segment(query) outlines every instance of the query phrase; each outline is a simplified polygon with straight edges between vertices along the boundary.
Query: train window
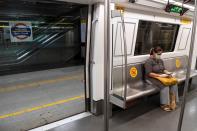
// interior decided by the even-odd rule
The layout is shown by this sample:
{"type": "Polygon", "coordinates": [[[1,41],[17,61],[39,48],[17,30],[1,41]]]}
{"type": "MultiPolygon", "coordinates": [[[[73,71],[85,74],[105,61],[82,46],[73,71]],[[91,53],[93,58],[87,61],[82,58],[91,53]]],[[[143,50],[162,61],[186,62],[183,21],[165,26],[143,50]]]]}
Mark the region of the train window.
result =
{"type": "Polygon", "coordinates": [[[178,31],[180,26],[175,24],[162,23],[156,22],[144,21],[140,21],[139,24],[137,37],[135,51],[135,55],[142,55],[149,54],[150,49],[153,47],[159,46],[163,48],[164,52],[171,52],[174,50],[177,36],[178,35],[178,31]]]}

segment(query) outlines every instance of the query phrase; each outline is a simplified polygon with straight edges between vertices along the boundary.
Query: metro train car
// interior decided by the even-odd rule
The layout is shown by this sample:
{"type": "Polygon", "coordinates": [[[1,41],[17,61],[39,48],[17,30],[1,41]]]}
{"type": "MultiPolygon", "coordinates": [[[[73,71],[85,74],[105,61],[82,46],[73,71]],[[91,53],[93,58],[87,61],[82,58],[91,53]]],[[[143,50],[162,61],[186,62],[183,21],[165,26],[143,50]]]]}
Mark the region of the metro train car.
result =
{"type": "MultiPolygon", "coordinates": [[[[154,0],[150,1],[142,0],[138,0],[133,3],[125,1],[124,2],[120,1],[111,4],[112,17],[111,18],[111,57],[111,93],[111,102],[116,105],[123,108],[127,108],[129,101],[144,96],[154,93],[154,89],[148,89],[146,90],[138,88],[142,81],[143,71],[142,66],[144,62],[149,56],[149,52],[152,47],[161,46],[164,50],[162,57],[164,59],[166,68],[170,70],[179,72],[180,82],[185,80],[185,73],[182,72],[186,70],[190,46],[192,30],[192,13],[194,10],[193,6],[187,5],[183,6],[188,9],[183,16],[175,12],[166,12],[165,9],[168,1],[158,1],[154,0]],[[128,92],[123,92],[126,90],[124,86],[124,76],[125,52],[127,52],[127,72],[128,92]],[[139,76],[132,78],[128,71],[133,67],[137,71],[139,76]],[[114,10],[117,10],[122,7],[124,11],[122,16],[117,16],[116,13],[113,17],[114,10]],[[122,24],[124,18],[125,34],[124,33],[122,24]],[[124,44],[126,42],[127,51],[125,51],[124,44]],[[124,34],[126,39],[124,42],[124,34]],[[183,75],[180,76],[180,71],[183,75]]],[[[104,34],[104,7],[103,3],[96,3],[94,5],[91,36],[90,71],[90,80],[92,92],[93,106],[95,112],[99,108],[95,107],[100,104],[104,97],[104,78],[103,80],[104,72],[104,42],[103,40],[104,36],[99,34],[104,34]]],[[[191,78],[196,76],[195,68],[197,54],[195,50],[197,46],[195,43],[193,58],[192,56],[192,67],[193,73],[191,74],[191,78]]],[[[173,1],[172,3],[178,7],[182,3],[173,1]]]]}
{"type": "Polygon", "coordinates": [[[4,8],[0,8],[0,50],[0,90],[0,131],[19,131],[23,130],[40,131],[46,130],[57,131],[88,131],[90,130],[99,131],[103,130],[103,122],[102,115],[106,114],[110,116],[110,130],[117,131],[123,130],[128,131],[132,129],[138,131],[155,131],[164,130],[175,131],[178,121],[185,90],[184,86],[188,73],[188,67],[191,66],[188,86],[191,92],[188,93],[189,101],[188,108],[185,112],[189,114],[185,117],[186,123],[190,125],[183,128],[189,131],[196,131],[197,128],[195,124],[197,120],[196,116],[197,110],[196,100],[197,70],[197,38],[197,32],[194,37],[195,27],[195,11],[194,0],[112,0],[110,4],[109,41],[106,46],[106,39],[105,7],[104,0],[25,0],[14,1],[6,0],[6,2],[1,2],[4,8]],[[169,113],[160,109],[159,98],[160,89],[155,85],[146,79],[145,62],[150,56],[150,51],[156,47],[161,47],[163,50],[161,58],[165,66],[165,69],[172,73],[171,75],[177,78],[178,88],[181,101],[177,109],[169,113]],[[16,32],[23,36],[24,30],[28,28],[31,35],[25,40],[18,39],[14,34],[16,32]],[[108,80],[109,100],[109,105],[106,106],[106,80],[108,80]],[[16,26],[19,23],[24,26],[16,26]],[[106,78],[106,70],[109,74],[106,78]],[[16,10],[12,9],[16,5],[16,10]],[[108,110],[103,109],[108,106],[108,110]],[[191,57],[191,50],[193,53],[191,57]]]}
{"type": "MultiPolygon", "coordinates": [[[[197,45],[195,39],[194,48],[190,50],[191,44],[192,31],[194,16],[194,7],[192,1],[188,4],[187,1],[183,5],[182,1],[154,0],[114,0],[110,5],[110,44],[110,50],[108,50],[110,55],[110,97],[110,103],[125,110],[133,106],[136,102],[136,100],[143,98],[147,98],[159,92],[159,90],[155,88],[153,84],[147,82],[145,77],[144,64],[149,57],[150,48],[159,46],[163,48],[163,52],[162,59],[164,60],[164,64],[167,70],[174,72],[174,75],[178,80],[179,85],[183,85],[186,79],[186,75],[188,64],[189,51],[193,50],[193,53],[191,62],[190,85],[192,80],[197,74],[196,68],[197,52],[196,53],[197,45]]],[[[86,91],[90,91],[88,97],[90,97],[91,109],[91,113],[97,115],[102,114],[104,96],[105,70],[105,57],[104,52],[105,48],[104,37],[105,32],[104,25],[104,5],[103,1],[91,0],[93,1],[75,1],[77,2],[84,3],[89,2],[93,6],[92,13],[90,40],[91,38],[90,45],[86,47],[90,49],[90,52],[86,52],[89,59],[86,64],[89,68],[89,75],[86,79],[86,86],[91,87],[86,91]]],[[[63,126],[65,130],[67,126],[63,126]]],[[[90,127],[94,126],[96,122],[90,127]]],[[[139,128],[133,128],[137,130],[139,128]]],[[[143,127],[139,129],[144,129],[143,127]]]]}

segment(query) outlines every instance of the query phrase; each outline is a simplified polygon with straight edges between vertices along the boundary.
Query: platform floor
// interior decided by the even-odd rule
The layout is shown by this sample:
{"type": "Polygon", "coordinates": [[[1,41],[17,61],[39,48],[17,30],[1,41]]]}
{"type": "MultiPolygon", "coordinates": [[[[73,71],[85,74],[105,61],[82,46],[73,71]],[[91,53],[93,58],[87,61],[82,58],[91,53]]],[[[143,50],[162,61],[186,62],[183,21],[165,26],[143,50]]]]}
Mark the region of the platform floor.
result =
{"type": "MultiPolygon", "coordinates": [[[[146,101],[144,101],[138,104],[127,110],[123,110],[117,109],[119,110],[114,111],[112,118],[110,120],[110,131],[177,131],[177,127],[180,113],[180,107],[176,110],[172,112],[165,112],[161,110],[158,106],[158,102],[153,98],[145,102],[146,101]]],[[[104,131],[103,126],[103,117],[101,116],[97,117],[92,115],[92,116],[87,117],[80,120],[75,121],[58,127],[50,130],[51,131],[104,131]]],[[[197,79],[195,78],[192,85],[192,91],[188,94],[187,101],[184,118],[183,125],[183,130],[181,131],[197,131],[197,124],[196,126],[197,120],[197,88],[196,90],[197,84],[197,79]]]]}
{"type": "Polygon", "coordinates": [[[4,76],[0,76],[0,131],[21,131],[31,129],[40,126],[62,119],[85,111],[84,88],[84,66],[77,66],[75,67],[71,67],[55,69],[50,70],[40,71],[18,74],[4,76]]]}

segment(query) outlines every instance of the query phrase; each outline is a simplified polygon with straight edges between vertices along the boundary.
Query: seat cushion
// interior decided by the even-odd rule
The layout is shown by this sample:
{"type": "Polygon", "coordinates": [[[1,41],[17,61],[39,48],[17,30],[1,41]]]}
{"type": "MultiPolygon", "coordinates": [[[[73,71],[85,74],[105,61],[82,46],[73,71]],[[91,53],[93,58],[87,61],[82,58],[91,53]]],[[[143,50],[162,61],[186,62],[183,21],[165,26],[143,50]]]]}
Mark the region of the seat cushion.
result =
{"type": "Polygon", "coordinates": [[[153,94],[159,91],[159,87],[158,89],[156,86],[146,83],[142,84],[144,85],[139,86],[136,88],[129,88],[128,86],[127,91],[127,95],[126,100],[128,101],[138,98],[149,95],[153,94]]]}
{"type": "MultiPolygon", "coordinates": [[[[178,70],[180,71],[175,71],[173,74],[173,76],[177,78],[178,80],[178,82],[181,82],[185,81],[186,77],[186,72],[187,74],[186,70],[178,70]]],[[[190,78],[197,76],[197,70],[191,70],[190,74],[190,78]]]]}

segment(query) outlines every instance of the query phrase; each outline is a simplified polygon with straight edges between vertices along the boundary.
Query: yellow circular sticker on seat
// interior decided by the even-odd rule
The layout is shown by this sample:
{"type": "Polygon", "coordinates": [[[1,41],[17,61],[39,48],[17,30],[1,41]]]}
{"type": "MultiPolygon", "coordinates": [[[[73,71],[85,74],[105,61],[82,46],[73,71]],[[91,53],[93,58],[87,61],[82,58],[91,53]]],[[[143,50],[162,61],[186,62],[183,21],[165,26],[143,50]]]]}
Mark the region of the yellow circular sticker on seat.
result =
{"type": "Polygon", "coordinates": [[[130,76],[134,78],[137,76],[138,72],[137,68],[136,67],[132,67],[130,70],[130,76]]]}
{"type": "Polygon", "coordinates": [[[176,68],[180,68],[181,66],[181,61],[178,59],[176,59],[176,68]]]}

